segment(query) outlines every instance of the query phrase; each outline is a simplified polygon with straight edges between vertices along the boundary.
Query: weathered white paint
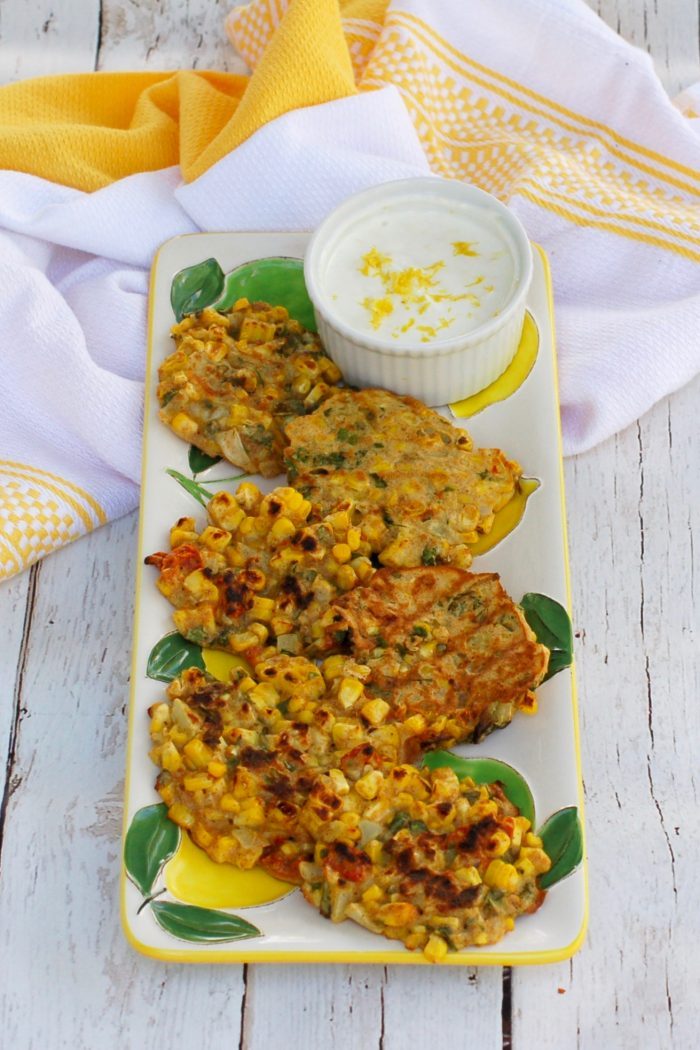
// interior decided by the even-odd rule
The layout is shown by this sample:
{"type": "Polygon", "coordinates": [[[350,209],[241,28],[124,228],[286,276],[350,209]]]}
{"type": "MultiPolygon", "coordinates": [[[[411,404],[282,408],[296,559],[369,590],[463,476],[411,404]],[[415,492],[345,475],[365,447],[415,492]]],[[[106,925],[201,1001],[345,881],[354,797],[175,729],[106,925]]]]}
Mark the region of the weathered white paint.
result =
{"type": "MultiPolygon", "coordinates": [[[[192,1046],[261,1049],[279,1044],[290,1050],[396,1050],[435,1043],[442,1050],[514,1048],[608,1050],[685,1048],[695,1043],[699,970],[696,877],[700,828],[694,741],[698,739],[698,557],[700,512],[697,481],[697,382],[655,408],[635,427],[566,466],[591,879],[591,922],[587,944],[571,963],[514,972],[510,985],[499,970],[320,967],[170,967],[136,955],[122,939],[117,912],[118,859],[130,647],[135,517],[110,525],[0,588],[0,742],[3,758],[13,749],[6,787],[5,837],[0,865],[0,1028],[3,1044],[29,1049],[192,1046]]],[[[3,80],[68,70],[183,67],[243,69],[220,32],[225,0],[125,0],[0,0],[0,76],[3,80]]],[[[651,53],[665,85],[673,92],[700,78],[696,0],[590,0],[608,23],[651,53]]]]}

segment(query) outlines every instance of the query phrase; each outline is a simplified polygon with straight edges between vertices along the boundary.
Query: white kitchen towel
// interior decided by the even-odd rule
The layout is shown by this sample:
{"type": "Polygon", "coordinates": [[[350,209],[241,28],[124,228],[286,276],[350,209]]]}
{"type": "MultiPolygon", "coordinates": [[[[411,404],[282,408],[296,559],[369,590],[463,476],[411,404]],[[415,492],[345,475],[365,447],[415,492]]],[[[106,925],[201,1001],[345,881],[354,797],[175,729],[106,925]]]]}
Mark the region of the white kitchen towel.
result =
{"type": "MultiPolygon", "coordinates": [[[[647,55],[622,42],[579,0],[395,0],[380,25],[351,19],[346,26],[360,90],[355,96],[287,113],[267,124],[193,182],[184,185],[176,168],[130,176],[89,194],[18,172],[0,172],[0,297],[5,395],[0,413],[0,576],[8,575],[137,503],[148,268],[157,245],[173,235],[199,230],[312,228],[344,196],[374,183],[429,172],[475,181],[510,203],[529,232],[549,253],[554,281],[565,448],[568,454],[585,450],[623,427],[700,371],[700,177],[700,146],[692,109],[683,116],[664,93],[647,55]]],[[[251,18],[264,37],[265,0],[235,11],[229,30],[252,62],[251,18]]]]}

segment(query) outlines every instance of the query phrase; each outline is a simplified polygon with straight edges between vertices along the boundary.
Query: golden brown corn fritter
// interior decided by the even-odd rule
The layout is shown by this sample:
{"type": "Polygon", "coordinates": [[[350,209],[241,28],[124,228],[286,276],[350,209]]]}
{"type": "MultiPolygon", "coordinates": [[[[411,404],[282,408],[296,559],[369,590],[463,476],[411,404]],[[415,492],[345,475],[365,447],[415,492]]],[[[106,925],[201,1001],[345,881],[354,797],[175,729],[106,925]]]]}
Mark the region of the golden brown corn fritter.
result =
{"type": "Polygon", "coordinates": [[[348,512],[337,512],[314,524],[306,524],[312,505],[296,490],[280,486],[265,497],[253,483],[243,482],[234,494],[219,491],[207,505],[211,524],[199,533],[193,518],[181,518],[170,531],[171,552],[156,552],[145,559],[161,572],[156,586],[175,607],[174,620],[178,632],[195,643],[240,653],[254,663],[268,644],[276,645],[282,652],[305,652],[322,632],[319,617],[335,596],[370,578],[374,571],[370,561],[368,544],[361,539],[359,528],[351,526],[348,512]]]}
{"type": "Polygon", "coordinates": [[[452,769],[420,770],[401,764],[390,771],[376,774],[371,792],[360,791],[360,785],[339,785],[332,773],[318,777],[302,813],[302,821],[316,839],[314,861],[301,863],[304,897],[335,922],[349,918],[372,931],[403,942],[409,949],[421,948],[428,959],[439,962],[449,950],[494,943],[513,927],[516,916],[537,910],[546,894],[537,886],[537,876],[552,866],[539,838],[530,831],[530,822],[507,800],[499,784],[479,785],[469,778],[459,781],[452,769]],[[359,818],[357,839],[348,833],[347,814],[359,818]]]}
{"type": "Polygon", "coordinates": [[[504,591],[496,574],[473,574],[451,566],[440,567],[377,571],[368,584],[333,600],[321,620],[325,632],[320,646],[326,651],[347,652],[370,669],[364,685],[369,696],[384,697],[390,702],[392,717],[402,720],[412,716],[425,720],[426,735],[419,740],[423,749],[465,741],[479,741],[492,730],[508,724],[517,708],[531,715],[537,708],[533,691],[541,682],[548,667],[549,651],[538,642],[520,609],[504,591]]]}
{"type": "MultiPolygon", "coordinates": [[[[372,824],[387,817],[393,797],[402,812],[409,805],[414,822],[427,796],[403,765],[438,745],[450,745],[509,721],[515,706],[526,706],[547,665],[548,651],[534,640],[521,615],[492,574],[476,575],[448,567],[377,571],[369,585],[335,601],[328,610],[326,636],[340,621],[339,642],[356,646],[352,653],[334,653],[319,668],[310,660],[267,650],[250,675],[238,670],[227,685],[192,667],[169,685],[168,700],[151,707],[152,760],[162,769],[156,784],[170,815],[214,860],[249,867],[258,863],[283,879],[310,882],[302,862],[321,862],[323,880],[317,874],[305,888],[308,898],[324,909],[337,889],[357,906],[346,915],[394,937],[438,955],[437,925],[425,921],[432,905],[414,894],[408,901],[413,910],[385,909],[375,921],[373,908],[360,918],[373,896],[358,902],[333,867],[339,857],[359,866],[363,894],[370,878],[379,886],[372,847],[362,851],[372,824]],[[419,792],[414,799],[394,790],[399,780],[419,792]],[[317,843],[335,843],[329,855],[318,853],[317,843]],[[410,915],[411,921],[390,923],[389,916],[410,915]]],[[[494,918],[488,910],[502,887],[467,894],[470,911],[439,924],[443,943],[458,947],[500,937],[514,916],[533,905],[534,879],[522,879],[494,918]],[[446,927],[460,935],[446,940],[446,927]]],[[[480,811],[447,806],[441,796],[443,818],[458,816],[462,830],[480,811]]],[[[405,901],[405,887],[396,885],[379,899],[384,905],[405,901]]],[[[484,854],[493,858],[505,855],[503,835],[484,854]]],[[[424,852],[435,876],[445,874],[435,856],[424,852]]],[[[505,869],[497,865],[484,874],[484,883],[505,869]]],[[[443,895],[443,903],[453,906],[455,897],[443,895]]],[[[332,917],[344,918],[337,906],[332,917]]]]}
{"type": "Polygon", "coordinates": [[[347,780],[367,784],[378,770],[391,770],[413,746],[408,746],[420,723],[387,722],[388,706],[365,695],[361,679],[368,669],[344,659],[344,675],[326,678],[316,665],[303,657],[275,655],[256,664],[254,677],[238,670],[227,685],[192,667],[169,685],[166,700],[151,706],[152,761],[162,769],[156,784],[173,821],[190,831],[193,838],[216,862],[229,862],[246,869],[259,862],[281,878],[299,882],[298,862],[313,853],[313,840],[299,822],[299,814],[319,771],[326,771],[342,785],[347,780]]]}
{"type": "Polygon", "coordinates": [[[340,509],[351,509],[352,519],[383,565],[397,567],[451,563],[466,569],[473,559],[469,545],[491,529],[495,513],[509,502],[522,471],[519,464],[509,461],[500,449],[474,449],[470,435],[415,399],[373,389],[357,391],[342,389],[332,394],[314,414],[292,420],[285,427],[290,446],[284,451],[289,480],[313,505],[312,518],[340,509]]]}
{"type": "Polygon", "coordinates": [[[315,409],[342,377],[339,369],[324,353],[318,337],[290,318],[285,307],[241,299],[225,314],[210,308],[186,317],[171,330],[177,349],[160,364],[158,392],[161,418],[178,436],[212,456],[222,456],[244,470],[271,478],[283,472],[284,423],[315,409]]]}

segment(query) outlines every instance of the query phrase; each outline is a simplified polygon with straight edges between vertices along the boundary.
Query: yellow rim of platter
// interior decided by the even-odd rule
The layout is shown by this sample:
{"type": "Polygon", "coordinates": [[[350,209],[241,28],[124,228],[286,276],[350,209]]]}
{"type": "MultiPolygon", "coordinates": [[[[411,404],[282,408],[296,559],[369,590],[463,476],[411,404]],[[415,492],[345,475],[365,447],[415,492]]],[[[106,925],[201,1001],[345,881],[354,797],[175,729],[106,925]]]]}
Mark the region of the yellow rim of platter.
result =
{"type": "MultiPolygon", "coordinates": [[[[124,807],[121,853],[120,908],[122,926],[127,940],[133,948],[146,956],[166,961],[197,963],[230,962],[362,963],[414,965],[434,965],[422,956],[405,950],[371,951],[258,951],[247,949],[160,948],[140,941],[133,933],[126,910],[126,889],[128,880],[123,861],[123,843],[128,829],[129,813],[126,803],[124,807]]],[[[558,949],[524,952],[498,952],[486,954],[467,950],[448,954],[440,965],[498,966],[539,965],[561,962],[571,957],[582,945],[588,924],[589,900],[579,724],[575,665],[571,664],[572,701],[579,812],[582,827],[583,855],[581,868],[584,886],[584,914],[579,932],[570,944],[558,949]]],[[[548,303],[552,353],[555,359],[554,386],[557,419],[561,504],[561,520],[564,542],[565,580],[569,615],[572,607],[564,483],[563,455],[555,345],[553,297],[550,268],[546,253],[539,245],[533,244],[541,259],[548,303]]],[[[137,653],[135,645],[132,658],[131,691],[128,726],[125,801],[129,800],[131,759],[135,733],[135,690],[140,674],[137,664],[137,653]]],[[[155,256],[151,277],[149,297],[145,398],[151,394],[153,335],[154,287],[160,251],[155,256]]],[[[134,638],[138,638],[141,597],[140,574],[136,584],[134,626],[134,638]]],[[[148,415],[146,415],[142,451],[142,488],[145,481],[148,440],[148,415]]],[[[139,515],[138,560],[143,562],[143,515],[139,515]]]]}

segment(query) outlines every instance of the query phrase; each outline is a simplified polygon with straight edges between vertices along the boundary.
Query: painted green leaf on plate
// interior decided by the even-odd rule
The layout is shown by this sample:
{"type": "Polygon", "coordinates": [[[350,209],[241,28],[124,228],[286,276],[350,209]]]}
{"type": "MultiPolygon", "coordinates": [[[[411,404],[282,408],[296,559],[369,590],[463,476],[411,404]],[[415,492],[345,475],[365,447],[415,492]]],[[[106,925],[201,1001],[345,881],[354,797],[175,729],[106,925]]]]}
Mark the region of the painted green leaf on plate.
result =
{"type": "Polygon", "coordinates": [[[200,645],[186,639],[177,632],[173,632],[160,639],[152,649],[148,659],[146,673],[149,678],[162,682],[169,683],[183,671],[189,667],[196,667],[205,671],[205,666],[200,645]]]}
{"type": "Polygon", "coordinates": [[[552,861],[552,866],[549,871],[540,877],[539,884],[544,889],[548,889],[570,874],[581,862],[583,854],[583,838],[581,825],[576,807],[568,807],[555,812],[536,833],[542,838],[544,849],[552,861]]]}
{"type": "Polygon", "coordinates": [[[519,602],[528,623],[540,642],[550,650],[549,668],[544,680],[548,680],[560,671],[571,665],[573,656],[573,634],[571,621],[567,612],[561,604],[546,595],[535,593],[526,593],[519,602]]]}
{"type": "Polygon", "coordinates": [[[171,305],[178,323],[187,315],[198,312],[215,302],[222,293],[224,286],[224,274],[216,259],[210,258],[198,264],[185,268],[176,274],[171,285],[171,305]]]}
{"type": "Polygon", "coordinates": [[[163,865],[176,852],[180,838],[180,828],[167,818],[167,806],[161,803],[142,808],[134,815],[125,839],[124,854],[124,862],[127,873],[144,896],[148,896],[163,865]]]}
{"type": "Polygon", "coordinates": [[[207,470],[221,460],[220,456],[212,457],[192,444],[189,449],[188,458],[189,467],[193,474],[198,474],[207,470]]]}
{"type": "Polygon", "coordinates": [[[511,802],[518,807],[520,813],[534,824],[535,816],[534,800],[530,789],[526,781],[516,769],[508,764],[492,758],[458,756],[448,751],[434,751],[425,755],[422,764],[430,769],[434,769],[446,766],[454,770],[459,778],[470,777],[478,784],[487,784],[498,780],[502,785],[506,795],[511,802]]]}
{"type": "Polygon", "coordinates": [[[246,298],[252,302],[259,300],[286,307],[290,315],[311,331],[317,331],[313,309],[304,281],[302,260],[284,257],[269,257],[243,264],[226,275],[223,293],[214,305],[219,310],[223,311],[232,308],[237,299],[246,298]]]}
{"type": "Polygon", "coordinates": [[[174,936],[189,941],[207,943],[247,939],[261,935],[261,931],[256,927],[242,918],[220,911],[176,903],[153,901],[151,906],[155,919],[164,930],[174,936]]]}
{"type": "Polygon", "coordinates": [[[172,468],[167,468],[166,473],[177,481],[185,491],[206,508],[212,497],[211,493],[201,485],[193,479],[189,478],[172,468]]]}

